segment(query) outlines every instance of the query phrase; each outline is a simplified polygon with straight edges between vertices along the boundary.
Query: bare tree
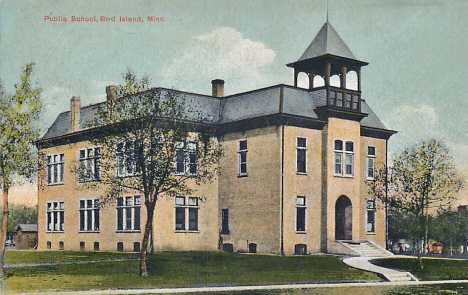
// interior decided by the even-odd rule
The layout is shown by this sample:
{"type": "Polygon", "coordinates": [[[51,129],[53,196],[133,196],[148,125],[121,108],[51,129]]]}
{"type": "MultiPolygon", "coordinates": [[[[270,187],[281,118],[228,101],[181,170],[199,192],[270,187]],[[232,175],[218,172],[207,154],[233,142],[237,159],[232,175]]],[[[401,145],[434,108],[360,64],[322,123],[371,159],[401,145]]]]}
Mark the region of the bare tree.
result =
{"type": "MultiPolygon", "coordinates": [[[[140,275],[147,276],[146,255],[150,236],[153,226],[154,211],[159,198],[192,193],[198,184],[212,180],[218,170],[218,165],[222,150],[214,137],[214,127],[196,111],[184,105],[184,97],[176,91],[163,89],[154,89],[146,90],[148,81],[147,76],[140,80],[129,70],[124,76],[126,83],[117,89],[118,94],[124,95],[113,101],[109,102],[98,109],[95,118],[86,124],[93,127],[95,134],[91,141],[100,148],[100,181],[93,184],[105,188],[107,194],[100,200],[104,203],[116,200],[127,192],[136,192],[142,194],[146,211],[146,222],[140,252],[140,275]]],[[[81,178],[90,172],[85,167],[78,169],[81,178]]]]}
{"type": "Polygon", "coordinates": [[[0,239],[0,277],[4,276],[3,264],[4,260],[4,250],[7,230],[8,204],[9,188],[21,177],[32,177],[37,169],[37,155],[33,143],[39,135],[38,120],[40,109],[40,89],[35,87],[31,82],[34,63],[29,63],[25,67],[21,76],[19,84],[15,84],[15,91],[14,95],[9,95],[5,93],[0,83],[0,128],[1,132],[0,147],[0,176],[2,192],[1,209],[2,219],[0,239]]]}

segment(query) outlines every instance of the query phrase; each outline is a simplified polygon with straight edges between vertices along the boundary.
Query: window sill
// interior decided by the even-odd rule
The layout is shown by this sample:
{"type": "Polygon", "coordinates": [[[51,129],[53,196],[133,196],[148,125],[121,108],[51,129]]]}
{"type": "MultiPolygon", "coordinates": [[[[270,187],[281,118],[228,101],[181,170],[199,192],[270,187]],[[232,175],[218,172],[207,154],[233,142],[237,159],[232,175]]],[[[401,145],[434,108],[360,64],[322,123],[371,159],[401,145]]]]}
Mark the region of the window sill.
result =
{"type": "Polygon", "coordinates": [[[87,180],[79,180],[79,183],[84,183],[95,182],[99,182],[102,180],[100,179],[91,179],[87,180]]]}
{"type": "Polygon", "coordinates": [[[79,233],[100,233],[100,231],[99,230],[93,231],[88,231],[80,230],[79,233]]]}
{"type": "Polygon", "coordinates": [[[335,174],[332,176],[337,177],[344,178],[353,179],[354,177],[354,175],[347,175],[335,174]]]}
{"type": "Polygon", "coordinates": [[[141,233],[141,230],[117,230],[116,233],[141,233]]]}
{"type": "Polygon", "coordinates": [[[64,185],[64,183],[62,182],[58,183],[51,183],[49,184],[48,182],[47,186],[57,186],[64,185]]]}
{"type": "Polygon", "coordinates": [[[295,231],[296,234],[307,234],[307,232],[305,231],[295,231]]]}
{"type": "Polygon", "coordinates": [[[246,177],[249,175],[246,173],[244,174],[238,174],[237,177],[240,178],[246,177]]]}
{"type": "Polygon", "coordinates": [[[176,230],[173,232],[178,233],[200,233],[200,231],[198,230],[176,230]]]}
{"type": "Polygon", "coordinates": [[[64,233],[64,231],[46,231],[47,234],[57,234],[64,233]]]}
{"type": "Polygon", "coordinates": [[[366,232],[366,235],[370,235],[374,236],[377,234],[374,232],[366,232]]]}
{"type": "Polygon", "coordinates": [[[297,175],[307,175],[307,172],[296,172],[297,175]]]}
{"type": "Polygon", "coordinates": [[[367,177],[367,180],[374,180],[374,177],[367,177]]]}

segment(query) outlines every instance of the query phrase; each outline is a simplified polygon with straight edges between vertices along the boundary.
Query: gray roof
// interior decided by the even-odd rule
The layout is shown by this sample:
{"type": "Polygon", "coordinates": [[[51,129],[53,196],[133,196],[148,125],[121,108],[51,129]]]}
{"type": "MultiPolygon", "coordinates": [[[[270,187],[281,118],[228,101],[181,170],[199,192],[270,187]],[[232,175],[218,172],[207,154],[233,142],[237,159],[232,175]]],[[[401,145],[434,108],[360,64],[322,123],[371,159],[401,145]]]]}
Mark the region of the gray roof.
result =
{"type": "MultiPolygon", "coordinates": [[[[305,89],[284,85],[276,85],[270,87],[220,98],[198,94],[178,91],[181,94],[179,99],[183,100],[183,104],[187,108],[189,117],[194,119],[200,114],[208,123],[219,124],[234,122],[252,118],[282,113],[292,115],[313,119],[319,119],[315,111],[317,107],[326,105],[326,93],[325,89],[321,89],[314,91],[309,91],[305,89]],[[282,111],[280,105],[281,88],[283,88],[283,100],[282,111]]],[[[70,133],[70,110],[60,114],[52,125],[43,137],[43,139],[52,138],[70,133]]],[[[367,104],[363,99],[361,106],[362,112],[369,115],[360,121],[361,126],[385,130],[387,129],[367,104]]],[[[100,103],[93,105],[82,107],[80,112],[81,120],[81,129],[83,123],[92,119],[97,108],[105,103],[100,103]]],[[[156,88],[162,91],[169,91],[162,88],[156,88]]],[[[155,91],[155,88],[147,91],[155,91]]]]}
{"type": "Polygon", "coordinates": [[[37,224],[17,224],[14,229],[15,232],[21,229],[21,231],[26,232],[37,232],[37,224]]]}
{"type": "Polygon", "coordinates": [[[352,59],[356,59],[348,47],[340,37],[330,23],[326,22],[322,27],[316,36],[306,50],[302,55],[299,60],[300,61],[321,56],[329,54],[352,59]]]}

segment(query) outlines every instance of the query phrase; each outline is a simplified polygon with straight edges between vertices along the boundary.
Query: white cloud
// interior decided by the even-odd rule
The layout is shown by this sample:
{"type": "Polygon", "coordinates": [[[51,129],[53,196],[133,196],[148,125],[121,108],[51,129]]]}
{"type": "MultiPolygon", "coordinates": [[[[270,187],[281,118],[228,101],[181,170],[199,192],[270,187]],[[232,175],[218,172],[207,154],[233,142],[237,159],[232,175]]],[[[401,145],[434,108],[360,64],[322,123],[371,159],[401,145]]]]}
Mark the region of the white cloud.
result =
{"type": "Polygon", "coordinates": [[[205,93],[210,93],[212,79],[222,79],[226,81],[225,92],[229,94],[237,92],[250,90],[264,86],[268,86],[269,81],[265,68],[273,63],[275,56],[274,51],[266,47],[263,43],[244,38],[241,33],[230,27],[221,27],[207,33],[194,37],[191,41],[188,47],[183,50],[180,56],[170,63],[168,67],[163,71],[164,83],[173,87],[180,89],[205,93]]]}

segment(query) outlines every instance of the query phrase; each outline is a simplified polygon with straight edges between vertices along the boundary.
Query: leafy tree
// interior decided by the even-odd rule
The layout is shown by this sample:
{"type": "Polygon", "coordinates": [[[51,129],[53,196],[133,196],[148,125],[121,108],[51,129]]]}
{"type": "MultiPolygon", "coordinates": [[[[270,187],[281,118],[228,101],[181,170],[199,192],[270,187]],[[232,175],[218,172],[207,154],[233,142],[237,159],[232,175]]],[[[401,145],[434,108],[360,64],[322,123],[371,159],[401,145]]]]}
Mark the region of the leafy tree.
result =
{"type": "MultiPolygon", "coordinates": [[[[387,175],[385,167],[378,170],[375,181],[369,182],[369,193],[384,201],[388,206],[391,214],[405,218],[400,222],[394,222],[401,227],[404,223],[414,242],[418,256],[426,247],[429,228],[429,215],[435,213],[437,209],[442,210],[448,206],[455,195],[463,185],[463,180],[457,171],[447,148],[439,141],[432,139],[428,141],[424,141],[405,151],[393,160],[392,167],[387,175]],[[420,240],[424,240],[424,245],[421,249],[420,240]]],[[[396,229],[389,229],[390,233],[396,229]]]]}
{"type": "Polygon", "coordinates": [[[15,84],[15,93],[12,95],[8,95],[4,92],[2,84],[0,87],[0,128],[1,132],[0,147],[0,177],[2,192],[1,208],[2,218],[0,241],[0,276],[3,277],[4,248],[7,230],[8,200],[8,195],[10,187],[21,177],[31,177],[37,169],[36,152],[32,143],[37,139],[39,130],[37,122],[40,110],[40,89],[36,87],[32,84],[33,62],[26,65],[20,78],[20,83],[15,84]]]}
{"type": "MultiPolygon", "coordinates": [[[[150,233],[153,226],[153,215],[159,197],[190,194],[193,190],[194,185],[211,180],[217,171],[222,151],[214,137],[214,131],[203,117],[197,112],[184,105],[184,97],[174,90],[154,89],[142,91],[147,88],[148,78],[138,79],[129,69],[124,76],[126,83],[118,88],[116,92],[123,95],[98,109],[94,120],[86,124],[96,128],[98,134],[91,141],[100,148],[101,158],[100,181],[93,184],[106,189],[106,196],[101,199],[103,203],[114,201],[125,193],[141,193],[146,207],[146,222],[140,252],[140,275],[147,276],[146,257],[150,233]],[[178,173],[174,173],[176,165],[178,173]]],[[[86,169],[79,169],[80,174],[86,173],[86,169]]]]}
{"type": "Polygon", "coordinates": [[[37,206],[32,207],[24,205],[15,205],[13,204],[9,206],[9,209],[7,231],[9,233],[13,232],[14,228],[17,224],[37,224],[37,206]]]}
{"type": "Polygon", "coordinates": [[[429,237],[442,243],[444,253],[453,254],[453,249],[456,247],[463,246],[464,252],[466,252],[466,243],[468,231],[468,212],[464,210],[455,211],[451,210],[440,211],[432,220],[429,233],[429,237]]]}

